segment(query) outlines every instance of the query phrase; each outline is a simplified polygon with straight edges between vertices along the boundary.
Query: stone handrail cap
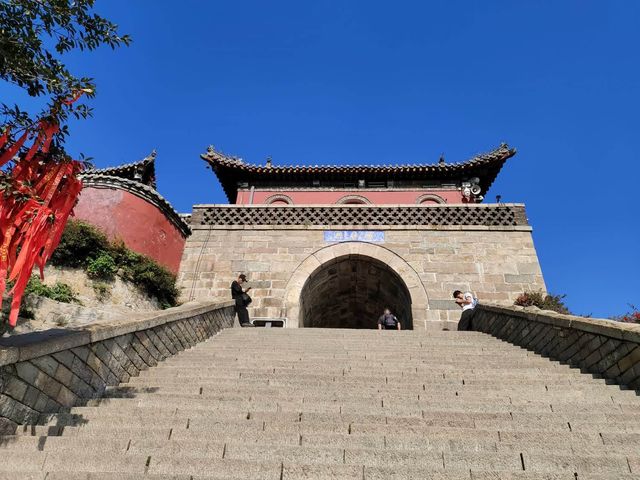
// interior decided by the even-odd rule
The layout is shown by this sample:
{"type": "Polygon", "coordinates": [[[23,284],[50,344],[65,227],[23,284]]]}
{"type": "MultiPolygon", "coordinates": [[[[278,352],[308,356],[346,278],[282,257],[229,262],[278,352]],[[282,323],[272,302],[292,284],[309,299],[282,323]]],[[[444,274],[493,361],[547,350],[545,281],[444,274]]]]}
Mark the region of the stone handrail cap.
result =
{"type": "Polygon", "coordinates": [[[138,331],[145,330],[181,319],[198,315],[222,308],[234,306],[233,300],[224,302],[191,302],[159,312],[151,312],[139,313],[120,320],[112,320],[94,323],[87,326],[70,329],[64,329],[56,328],[47,330],[0,338],[0,366],[27,360],[41,356],[115,337],[138,331]]]}
{"type": "Polygon", "coordinates": [[[634,324],[619,322],[613,320],[592,318],[563,314],[548,310],[534,309],[515,306],[502,306],[487,304],[479,304],[477,308],[487,311],[525,318],[530,321],[539,322],[565,328],[570,328],[594,334],[637,343],[640,343],[640,324],[634,324]]]}

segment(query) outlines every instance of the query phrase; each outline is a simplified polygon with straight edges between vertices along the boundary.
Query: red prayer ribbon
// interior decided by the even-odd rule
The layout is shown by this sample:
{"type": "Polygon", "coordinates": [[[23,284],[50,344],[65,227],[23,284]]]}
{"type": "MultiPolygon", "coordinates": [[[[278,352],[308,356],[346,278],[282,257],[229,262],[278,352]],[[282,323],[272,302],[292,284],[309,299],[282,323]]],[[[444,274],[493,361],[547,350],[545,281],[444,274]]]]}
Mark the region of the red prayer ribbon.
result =
{"type": "MultiPolygon", "coordinates": [[[[14,168],[5,173],[9,184],[8,191],[0,192],[0,299],[6,291],[7,280],[15,282],[9,293],[13,295],[8,323],[12,328],[16,325],[23,294],[34,267],[38,266],[42,277],[45,264],[59,243],[65,225],[72,212],[82,188],[82,182],[76,177],[83,169],[81,162],[70,160],[54,161],[49,154],[49,149],[54,136],[59,130],[59,124],[48,120],[40,120],[35,129],[29,129],[12,145],[6,146],[9,139],[9,128],[0,137],[0,167],[19,155],[14,168]],[[29,136],[36,139],[27,151],[21,150],[29,136]]],[[[77,92],[72,99],[62,101],[68,105],[79,99],[83,92],[77,92]]]]}

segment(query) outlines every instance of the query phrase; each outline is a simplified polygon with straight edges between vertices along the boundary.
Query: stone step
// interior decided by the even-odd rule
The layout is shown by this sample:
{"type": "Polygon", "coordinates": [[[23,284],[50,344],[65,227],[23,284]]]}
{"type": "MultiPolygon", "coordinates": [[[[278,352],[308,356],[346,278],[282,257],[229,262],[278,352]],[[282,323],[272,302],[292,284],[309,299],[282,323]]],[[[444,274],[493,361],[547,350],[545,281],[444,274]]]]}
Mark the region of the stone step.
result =
{"type": "Polygon", "coordinates": [[[634,433],[640,433],[640,425],[636,423],[584,420],[568,420],[563,418],[539,420],[535,418],[477,418],[467,415],[443,415],[426,418],[417,415],[413,417],[401,417],[377,415],[322,413],[313,412],[301,414],[296,412],[192,412],[177,412],[172,415],[164,414],[160,417],[149,415],[110,416],[106,415],[95,418],[83,418],[82,416],[63,414],[57,415],[47,424],[53,426],[74,426],[86,424],[94,428],[100,428],[106,426],[125,426],[141,428],[153,421],[154,427],[175,428],[207,428],[208,425],[232,422],[234,427],[242,423],[243,419],[255,421],[248,426],[254,428],[262,422],[264,431],[302,432],[324,431],[339,432],[347,431],[358,434],[394,434],[411,433],[418,434],[435,427],[454,431],[459,428],[504,431],[536,431],[553,433],[558,432],[634,433]]]}
{"type": "MultiPolygon", "coordinates": [[[[276,479],[289,480],[326,480],[330,479],[353,480],[461,480],[575,480],[576,476],[572,473],[547,474],[523,472],[513,473],[472,471],[468,472],[434,473],[428,469],[422,470],[409,468],[393,469],[370,467],[305,465],[282,463],[280,472],[276,474],[276,479]]],[[[41,473],[22,473],[0,474],[0,480],[138,480],[141,476],[134,474],[101,472],[94,473],[43,472],[41,473]]],[[[229,467],[225,468],[218,466],[221,476],[144,474],[144,478],[151,480],[234,480],[257,479],[272,480],[273,476],[264,471],[252,472],[257,475],[253,477],[247,464],[235,468],[240,471],[245,470],[245,476],[230,476],[229,467]]],[[[639,480],[640,475],[626,474],[580,474],[580,480],[639,480]]]]}
{"type": "MultiPolygon", "coordinates": [[[[597,454],[603,452],[633,454],[640,451],[640,433],[628,434],[566,431],[556,432],[550,438],[548,432],[527,430],[509,431],[470,429],[425,428],[416,433],[390,428],[385,431],[369,431],[365,434],[359,433],[353,428],[346,427],[337,431],[324,432],[322,425],[314,432],[312,423],[309,430],[304,429],[283,433],[263,430],[265,425],[259,421],[209,422],[195,423],[189,427],[162,428],[142,426],[136,427],[126,426],[86,424],[78,427],[65,427],[58,438],[103,437],[109,442],[118,440],[122,443],[137,439],[158,441],[179,440],[232,443],[244,443],[299,445],[328,445],[346,447],[388,448],[405,450],[409,449],[446,450],[481,450],[497,451],[506,450],[531,451],[550,450],[554,453],[564,452],[568,453],[597,454]]],[[[8,448],[14,445],[23,445],[21,438],[27,433],[2,438],[2,444],[8,448]]],[[[47,437],[27,436],[27,444],[45,445],[47,437]]]]}
{"type": "MultiPolygon", "coordinates": [[[[285,374],[298,373],[303,375],[317,373],[321,371],[326,374],[339,375],[356,375],[371,374],[375,372],[384,372],[385,376],[422,375],[426,377],[434,376],[463,378],[471,376],[503,378],[530,377],[581,379],[588,381],[594,380],[604,383],[604,381],[591,375],[585,375],[576,370],[567,371],[556,369],[525,368],[514,370],[503,368],[493,370],[489,372],[475,368],[469,368],[455,367],[450,365],[440,366],[427,365],[421,366],[414,363],[405,366],[395,363],[388,365],[374,365],[370,363],[360,366],[355,366],[351,364],[332,367],[318,363],[314,364],[307,364],[287,362],[271,363],[269,367],[264,367],[264,363],[249,365],[236,362],[226,364],[216,363],[194,363],[186,362],[182,367],[175,366],[165,369],[164,365],[158,366],[158,372],[175,373],[174,369],[182,368],[185,373],[198,369],[232,370],[241,376],[246,373],[263,374],[285,374]]],[[[147,372],[141,374],[140,379],[150,376],[147,372]]]]}
{"type": "MultiPolygon", "coordinates": [[[[316,448],[321,447],[329,449],[374,449],[392,453],[417,450],[425,452],[481,452],[504,453],[521,452],[592,456],[617,456],[634,455],[638,453],[638,444],[627,445],[605,446],[595,440],[587,442],[574,438],[572,442],[554,441],[541,446],[538,442],[517,442],[511,443],[489,439],[475,438],[462,435],[454,437],[390,435],[386,436],[337,434],[327,433],[284,436],[262,432],[255,432],[237,437],[232,434],[210,436],[189,432],[189,435],[172,435],[170,440],[166,436],[136,437],[103,437],[100,442],[100,451],[105,454],[164,455],[183,455],[199,457],[222,458],[226,449],[254,445],[270,448],[276,445],[294,448],[299,446],[316,448]]],[[[2,438],[3,450],[7,452],[19,451],[23,452],[34,451],[55,452],[66,451],[91,453],[95,451],[95,446],[87,442],[86,437],[77,436],[41,437],[16,436],[2,438]]]]}
{"type": "Polygon", "coordinates": [[[636,413],[638,406],[634,404],[615,404],[610,401],[598,403],[588,400],[582,403],[557,401],[552,404],[543,402],[528,402],[522,403],[496,400],[490,401],[469,399],[458,397],[451,402],[443,403],[440,396],[432,399],[425,395],[398,395],[372,394],[366,397],[357,392],[353,395],[321,394],[304,396],[294,399],[288,394],[249,392],[242,394],[235,391],[224,393],[213,389],[209,392],[204,390],[200,394],[197,388],[190,394],[175,390],[163,393],[161,389],[157,391],[131,394],[128,389],[123,393],[124,399],[117,396],[87,401],[86,406],[146,407],[159,400],[164,405],[181,405],[185,402],[202,401],[213,409],[218,402],[225,404],[232,403],[252,403],[258,406],[269,405],[283,405],[289,408],[304,408],[308,406],[334,404],[347,406],[376,405],[401,408],[405,406],[418,407],[424,412],[435,411],[446,412],[461,411],[480,412],[569,413],[600,413],[604,410],[614,413],[636,413]]]}
{"type": "Polygon", "coordinates": [[[420,403],[404,405],[404,409],[394,405],[388,408],[376,405],[307,403],[290,403],[278,402],[270,405],[232,402],[216,402],[213,406],[209,400],[201,399],[181,402],[172,406],[160,399],[149,399],[148,401],[134,405],[122,405],[72,408],[72,414],[58,414],[51,416],[56,425],[62,422],[85,422],[102,418],[147,419],[159,414],[166,418],[189,418],[194,421],[203,416],[221,415],[240,419],[267,413],[293,414],[299,422],[314,414],[320,414],[329,421],[343,421],[348,415],[357,415],[359,420],[370,420],[369,417],[383,417],[388,424],[400,422],[415,423],[416,417],[422,421],[430,421],[443,418],[470,421],[476,423],[490,421],[511,424],[533,422],[542,423],[546,422],[550,425],[571,423],[573,427],[578,428],[583,425],[606,425],[625,424],[626,431],[640,424],[640,414],[608,413],[548,412],[496,412],[460,410],[439,410],[435,407],[426,411],[420,403]]]}
{"type": "Polygon", "coordinates": [[[303,375],[298,376],[293,373],[284,375],[278,374],[245,374],[239,377],[174,375],[158,375],[154,377],[145,377],[130,381],[128,385],[137,386],[145,386],[163,384],[179,384],[184,381],[201,385],[208,384],[232,383],[245,384],[277,384],[286,383],[290,384],[347,385],[365,383],[369,385],[428,386],[432,388],[453,389],[479,387],[504,390],[516,386],[521,386],[524,382],[531,387],[547,387],[555,389],[563,389],[569,386],[578,386],[581,390],[590,389],[595,392],[606,393],[610,392],[606,384],[588,379],[546,378],[509,378],[504,380],[492,378],[485,379],[471,378],[451,378],[416,376],[392,377],[377,376],[335,375],[303,375]]]}
{"type": "MultiPolygon", "coordinates": [[[[638,398],[633,392],[607,388],[606,386],[581,384],[573,385],[569,388],[563,385],[548,384],[518,385],[502,385],[495,383],[476,385],[431,384],[423,382],[394,383],[378,382],[372,382],[362,379],[349,381],[309,380],[291,378],[287,379],[278,378],[271,380],[254,379],[238,380],[221,380],[217,382],[199,382],[189,381],[200,387],[243,388],[254,389],[264,387],[274,387],[292,391],[298,394],[315,390],[350,391],[360,390],[392,393],[412,391],[417,394],[425,392],[438,396],[447,397],[451,395],[475,395],[479,398],[495,398],[507,395],[515,398],[537,396],[549,401],[553,399],[584,399],[591,398],[595,401],[613,401],[632,402],[638,398]]],[[[129,383],[128,385],[151,388],[167,382],[160,381],[140,383],[129,383]]],[[[177,379],[174,383],[179,384],[181,380],[177,379]]]]}
{"type": "Polygon", "coordinates": [[[578,372],[560,372],[555,370],[519,371],[515,373],[510,370],[504,369],[490,372],[453,369],[419,369],[415,366],[398,370],[397,366],[372,369],[371,365],[361,368],[330,367],[318,365],[309,367],[303,366],[290,366],[286,368],[262,367],[248,367],[237,365],[224,369],[219,365],[191,365],[187,362],[183,365],[162,365],[156,368],[142,372],[138,379],[182,377],[195,378],[213,378],[217,379],[232,378],[285,377],[289,376],[310,377],[335,376],[372,378],[421,378],[432,379],[436,381],[452,379],[474,381],[486,381],[497,380],[501,381],[528,380],[535,381],[541,379],[557,382],[567,382],[567,381],[605,385],[604,380],[596,379],[589,375],[583,375],[578,372]]]}
{"type": "Polygon", "coordinates": [[[43,418],[45,425],[21,427],[15,435],[0,438],[0,449],[8,461],[0,463],[0,475],[38,480],[153,479],[376,479],[465,479],[630,480],[640,475],[640,397],[573,369],[477,332],[439,332],[432,336],[411,332],[281,329],[230,329],[134,377],[127,384],[108,388],[104,399],[88,400],[86,406],[43,418]]]}
{"type": "Polygon", "coordinates": [[[391,471],[415,471],[463,474],[475,471],[500,473],[525,472],[529,474],[560,473],[595,474],[611,474],[626,475],[637,466],[637,458],[620,455],[594,456],[506,452],[435,452],[415,450],[398,450],[316,447],[287,447],[250,445],[229,445],[219,451],[217,447],[211,452],[205,446],[196,452],[187,449],[169,450],[163,447],[147,450],[142,453],[128,452],[124,454],[101,451],[98,444],[92,452],[88,449],[78,451],[60,450],[25,452],[12,452],[10,460],[0,465],[0,472],[11,472],[96,472],[123,473],[130,475],[158,474],[205,475],[209,476],[214,472],[217,478],[254,478],[261,474],[265,478],[281,478],[283,463],[300,466],[317,465],[316,471],[334,468],[336,472],[351,467],[356,471],[364,472],[369,467],[391,471]]]}

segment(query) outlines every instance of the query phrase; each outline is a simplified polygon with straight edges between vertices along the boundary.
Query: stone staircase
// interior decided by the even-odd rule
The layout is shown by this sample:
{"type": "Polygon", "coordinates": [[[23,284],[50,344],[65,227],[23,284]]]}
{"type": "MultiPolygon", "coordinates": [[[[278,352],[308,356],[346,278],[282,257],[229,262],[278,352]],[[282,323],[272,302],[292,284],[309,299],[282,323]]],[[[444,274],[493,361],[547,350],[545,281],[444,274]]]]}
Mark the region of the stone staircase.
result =
{"type": "Polygon", "coordinates": [[[45,425],[21,427],[15,436],[2,437],[0,448],[0,479],[60,480],[93,479],[254,479],[259,480],[320,479],[396,480],[417,479],[549,479],[640,479],[640,396],[482,333],[472,332],[381,332],[368,330],[280,329],[233,329],[228,330],[108,391],[107,397],[50,417],[45,425]]]}

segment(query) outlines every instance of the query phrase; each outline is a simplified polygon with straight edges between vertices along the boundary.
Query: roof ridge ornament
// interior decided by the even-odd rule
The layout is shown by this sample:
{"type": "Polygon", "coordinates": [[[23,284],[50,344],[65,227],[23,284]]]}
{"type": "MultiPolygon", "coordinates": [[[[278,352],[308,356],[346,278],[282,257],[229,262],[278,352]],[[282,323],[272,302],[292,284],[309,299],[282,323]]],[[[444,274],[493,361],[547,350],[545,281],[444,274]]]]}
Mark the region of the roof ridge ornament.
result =
{"type": "Polygon", "coordinates": [[[109,176],[132,180],[155,189],[156,188],[155,165],[155,160],[157,156],[157,151],[153,149],[150,154],[137,161],[120,165],[102,168],[94,168],[84,171],[81,176],[84,178],[88,178],[92,176],[109,176]]]}
{"type": "Polygon", "coordinates": [[[244,165],[245,163],[242,158],[235,156],[230,156],[225,154],[218,150],[216,150],[214,145],[210,144],[207,148],[207,153],[200,156],[206,160],[211,160],[222,163],[227,163],[239,165],[244,165]]]}

